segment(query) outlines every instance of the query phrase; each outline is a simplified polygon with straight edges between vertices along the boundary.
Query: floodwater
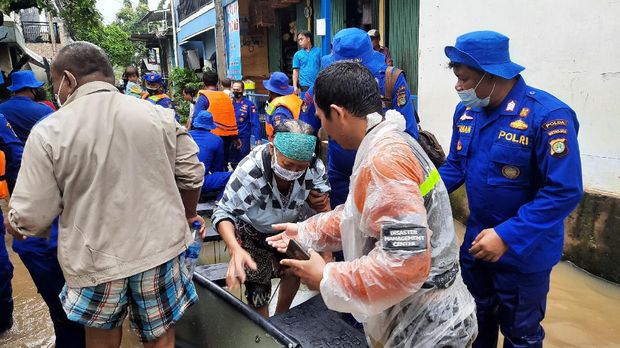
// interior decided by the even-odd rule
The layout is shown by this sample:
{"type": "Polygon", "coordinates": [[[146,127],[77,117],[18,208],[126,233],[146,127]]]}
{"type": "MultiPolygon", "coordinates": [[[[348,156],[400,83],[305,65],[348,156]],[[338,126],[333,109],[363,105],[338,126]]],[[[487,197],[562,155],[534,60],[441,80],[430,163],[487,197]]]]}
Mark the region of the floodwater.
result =
{"type": "MultiPolygon", "coordinates": [[[[547,315],[543,323],[546,333],[545,347],[620,347],[620,286],[595,277],[566,262],[562,262],[555,267],[551,275],[551,288],[548,300],[547,315]]],[[[10,237],[6,236],[5,240],[14,268],[13,287],[15,307],[14,316],[15,324],[9,332],[0,336],[0,347],[53,347],[53,328],[45,304],[37,293],[34,285],[27,271],[16,254],[10,248],[10,237]]],[[[141,347],[134,333],[126,327],[123,339],[122,348],[141,347]]],[[[213,255],[213,251],[221,255],[222,243],[217,243],[221,245],[203,247],[204,252],[213,255]]],[[[461,224],[456,223],[457,230],[461,235],[463,229],[461,224]]],[[[204,255],[208,259],[212,257],[204,255]]]]}

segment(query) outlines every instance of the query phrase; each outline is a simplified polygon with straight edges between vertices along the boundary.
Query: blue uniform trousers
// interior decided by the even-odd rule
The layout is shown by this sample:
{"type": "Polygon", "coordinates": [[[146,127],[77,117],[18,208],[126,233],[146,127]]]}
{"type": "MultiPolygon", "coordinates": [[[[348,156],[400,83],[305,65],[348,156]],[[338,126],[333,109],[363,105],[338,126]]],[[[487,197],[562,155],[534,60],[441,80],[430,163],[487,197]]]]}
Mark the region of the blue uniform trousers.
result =
{"type": "Polygon", "coordinates": [[[249,154],[251,149],[250,142],[250,136],[240,136],[239,138],[241,142],[241,148],[239,149],[233,146],[231,149],[232,154],[231,157],[230,162],[233,169],[237,166],[239,162],[249,154]]]}
{"type": "Polygon", "coordinates": [[[13,267],[8,256],[4,239],[5,234],[4,231],[4,226],[1,226],[0,241],[0,333],[11,328],[12,324],[13,303],[12,296],[11,280],[13,276],[13,267]]]}
{"type": "Polygon", "coordinates": [[[56,347],[60,348],[69,347],[85,347],[85,342],[84,330],[83,326],[68,319],[62,307],[60,300],[59,295],[65,283],[63,275],[55,251],[45,252],[37,252],[25,251],[18,254],[29,272],[36,286],[38,291],[47,305],[54,328],[56,339],[56,347]]]}
{"type": "Polygon", "coordinates": [[[544,317],[546,306],[546,297],[549,290],[550,270],[533,273],[521,273],[498,269],[494,264],[483,261],[472,259],[470,255],[461,255],[460,261],[462,277],[477,305],[478,335],[473,345],[474,348],[497,348],[498,332],[498,327],[505,337],[503,347],[542,347],[545,334],[543,328],[540,324],[544,317]]]}

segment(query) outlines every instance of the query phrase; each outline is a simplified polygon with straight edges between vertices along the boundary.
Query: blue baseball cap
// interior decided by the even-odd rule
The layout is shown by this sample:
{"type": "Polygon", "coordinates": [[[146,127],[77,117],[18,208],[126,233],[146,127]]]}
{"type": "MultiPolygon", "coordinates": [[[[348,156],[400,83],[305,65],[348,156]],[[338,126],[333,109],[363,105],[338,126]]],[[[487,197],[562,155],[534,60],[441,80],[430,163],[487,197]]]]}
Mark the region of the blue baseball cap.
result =
{"type": "Polygon", "coordinates": [[[193,119],[192,123],[193,127],[208,130],[212,130],[218,127],[216,125],[214,122],[212,113],[206,110],[203,110],[198,113],[198,115],[193,119]]]}
{"type": "Polygon", "coordinates": [[[385,56],[381,53],[373,49],[372,42],[367,32],[358,28],[347,28],[339,31],[334,37],[333,42],[333,52],[322,59],[322,67],[325,68],[337,61],[346,60],[353,60],[358,62],[365,66],[374,74],[378,73],[380,69],[386,67],[385,60],[385,56]]]}
{"type": "Polygon", "coordinates": [[[26,88],[38,88],[45,84],[42,82],[38,81],[31,70],[21,70],[11,74],[11,80],[12,84],[6,88],[13,92],[26,88]]]}
{"type": "Polygon", "coordinates": [[[494,31],[476,31],[464,34],[458,37],[454,46],[446,46],[444,52],[451,62],[465,65],[506,79],[510,79],[516,76],[526,68],[511,61],[509,53],[509,38],[504,35],[494,31]]]}
{"type": "Polygon", "coordinates": [[[145,74],[145,79],[147,82],[154,83],[162,83],[162,77],[159,73],[153,72],[145,74]]]}
{"type": "Polygon", "coordinates": [[[263,86],[268,90],[274,93],[281,95],[286,95],[293,94],[294,90],[293,86],[289,85],[289,79],[287,75],[281,72],[273,72],[271,75],[269,80],[263,80],[263,86]]]}

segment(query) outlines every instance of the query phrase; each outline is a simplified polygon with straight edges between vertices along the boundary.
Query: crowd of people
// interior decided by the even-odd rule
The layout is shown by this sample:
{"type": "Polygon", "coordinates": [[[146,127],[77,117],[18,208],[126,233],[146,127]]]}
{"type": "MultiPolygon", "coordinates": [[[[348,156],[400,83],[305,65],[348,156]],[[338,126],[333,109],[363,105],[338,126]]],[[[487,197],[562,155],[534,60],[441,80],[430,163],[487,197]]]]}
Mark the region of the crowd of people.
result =
{"type": "MultiPolygon", "coordinates": [[[[126,314],[145,347],[174,347],[174,325],[198,298],[188,270],[183,264],[184,252],[193,241],[189,226],[198,221],[204,236],[204,219],[195,212],[200,199],[214,199],[217,205],[210,220],[231,254],[225,281],[230,291],[244,283],[247,303],[265,317],[273,294],[272,277],[281,278],[276,314],[287,312],[301,283],[319,292],[328,308],[350,315],[349,322],[361,323],[370,347],[496,347],[500,329],[507,347],[543,347],[543,326],[551,268],[561,259],[564,219],[580,201],[583,190],[577,133],[579,126],[574,110],[550,94],[527,85],[520,73],[525,69],[511,60],[507,36],[491,31],[470,32],[458,37],[454,45],[445,46],[445,55],[457,80],[455,89],[462,101],[455,108],[449,156],[437,169],[420,143],[415,111],[405,73],[394,66],[388,49],[380,45],[379,31],[347,28],[335,34],[331,54],[321,57],[308,31],[297,35],[301,50],[294,56],[292,82],[284,72],[273,72],[263,85],[270,95],[266,110],[260,110],[245,96],[243,81],[220,80],[214,70],[202,73],[202,89],[183,86],[183,98],[192,104],[186,125],[181,123],[159,73],[147,73],[141,85],[136,68],[127,68],[124,94],[115,89],[113,69],[103,49],[82,41],[61,48],[50,67],[57,111],[36,100],[42,85],[29,70],[10,73],[12,97],[0,104],[0,196],[11,199],[4,226],[14,237],[13,249],[23,261],[50,310],[58,347],[119,347],[126,314]],[[466,184],[470,214],[463,243],[458,246],[448,194],[466,184]],[[308,252],[309,259],[291,259],[284,255],[293,240],[308,252]],[[326,164],[321,160],[318,133],[321,128],[329,135],[326,164]],[[265,113],[265,140],[261,129],[259,113],[265,113]]],[[[3,243],[0,247],[0,333],[12,328],[11,266],[3,243]]]]}

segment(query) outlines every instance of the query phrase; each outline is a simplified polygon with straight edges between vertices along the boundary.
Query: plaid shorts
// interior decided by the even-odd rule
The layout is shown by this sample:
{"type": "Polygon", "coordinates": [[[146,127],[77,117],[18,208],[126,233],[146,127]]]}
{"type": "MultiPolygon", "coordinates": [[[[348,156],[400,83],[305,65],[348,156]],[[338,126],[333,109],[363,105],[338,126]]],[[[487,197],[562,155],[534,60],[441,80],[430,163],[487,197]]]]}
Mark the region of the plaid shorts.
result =
{"type": "Polygon", "coordinates": [[[125,278],[108,282],[91,287],[72,288],[65,285],[60,295],[61,302],[68,318],[87,327],[106,329],[111,329],[121,326],[129,308],[129,316],[132,328],[137,331],[142,342],[152,341],[160,337],[176,322],[180,319],[187,308],[196,302],[198,298],[192,280],[188,275],[182,260],[182,255],[144,272],[125,278]]]}

